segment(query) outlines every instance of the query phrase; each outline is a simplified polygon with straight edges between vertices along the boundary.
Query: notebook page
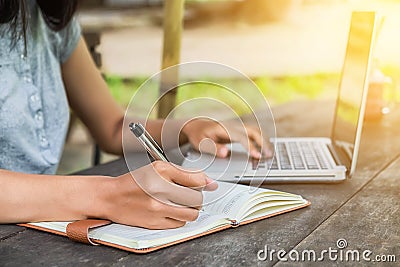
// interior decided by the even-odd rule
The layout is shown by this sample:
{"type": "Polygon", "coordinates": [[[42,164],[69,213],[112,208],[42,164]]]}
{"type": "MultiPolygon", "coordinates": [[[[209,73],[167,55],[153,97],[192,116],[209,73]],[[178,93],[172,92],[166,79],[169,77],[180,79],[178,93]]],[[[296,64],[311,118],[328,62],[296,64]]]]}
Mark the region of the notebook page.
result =
{"type": "Polygon", "coordinates": [[[100,240],[136,249],[140,249],[162,245],[178,240],[199,234],[217,227],[230,224],[231,223],[222,217],[224,216],[212,215],[205,212],[201,212],[197,220],[193,222],[189,222],[184,226],[179,228],[162,230],[151,230],[143,228],[117,224],[112,224],[94,229],[89,231],[89,237],[100,240]]]}
{"type": "Polygon", "coordinates": [[[251,219],[258,217],[264,216],[281,211],[285,209],[288,209],[288,207],[292,208],[293,207],[305,205],[307,201],[303,199],[304,200],[291,200],[269,201],[253,206],[253,207],[246,210],[239,215],[240,217],[240,221],[251,219]]]}
{"type": "Polygon", "coordinates": [[[68,222],[43,222],[31,223],[27,223],[36,226],[45,228],[61,232],[66,233],[66,228],[69,223],[71,223],[71,221],[66,221],[68,222]]]}
{"type": "Polygon", "coordinates": [[[220,214],[231,220],[240,221],[243,214],[254,206],[255,206],[263,202],[273,201],[278,207],[278,201],[285,201],[292,200],[297,201],[303,197],[289,193],[261,188],[250,187],[245,185],[228,183],[226,182],[218,182],[218,190],[211,192],[203,192],[204,197],[203,202],[205,203],[203,207],[205,211],[211,214],[220,214]]]}
{"type": "Polygon", "coordinates": [[[301,203],[286,205],[272,207],[268,207],[264,209],[260,210],[257,211],[247,216],[246,215],[245,221],[249,221],[257,218],[274,214],[278,212],[282,212],[293,209],[294,208],[302,206],[307,204],[307,201],[304,202],[306,203],[301,203]]]}
{"type": "Polygon", "coordinates": [[[203,192],[203,210],[211,214],[219,214],[225,216],[225,218],[232,218],[234,211],[239,209],[245,203],[249,197],[248,188],[243,188],[239,185],[229,184],[231,183],[218,182],[218,190],[211,192],[203,192]]]}

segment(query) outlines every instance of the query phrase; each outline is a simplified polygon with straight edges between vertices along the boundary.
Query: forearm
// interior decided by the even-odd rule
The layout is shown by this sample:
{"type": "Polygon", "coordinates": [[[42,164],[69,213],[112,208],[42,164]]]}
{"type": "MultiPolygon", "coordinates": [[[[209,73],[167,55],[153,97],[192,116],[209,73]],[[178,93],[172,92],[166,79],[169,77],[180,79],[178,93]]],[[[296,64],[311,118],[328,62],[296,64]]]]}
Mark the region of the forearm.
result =
{"type": "Polygon", "coordinates": [[[106,152],[116,154],[122,154],[122,140],[121,131],[124,115],[124,110],[114,101],[106,83],[91,58],[83,39],[81,39],[76,48],[67,61],[61,65],[63,79],[70,106],[87,127],[99,146],[106,152]]]}
{"type": "MultiPolygon", "coordinates": [[[[124,112],[118,104],[114,101],[106,83],[91,59],[90,55],[82,38],[75,50],[70,57],[62,66],[62,71],[63,79],[69,101],[71,107],[87,127],[101,149],[109,153],[118,154],[122,155],[123,150],[122,141],[127,142],[129,145],[123,148],[136,151],[142,148],[133,138],[122,138],[123,134],[131,135],[127,124],[122,130],[124,119],[124,112]]],[[[176,146],[186,140],[179,134],[183,125],[182,121],[171,120],[165,125],[163,120],[151,120],[146,123],[146,127],[150,134],[167,149],[176,146]],[[162,129],[166,131],[162,135],[162,129]]],[[[131,119],[134,121],[144,123],[144,119],[131,119]]],[[[125,123],[129,124],[130,120],[125,119],[125,123]]]]}
{"type": "Polygon", "coordinates": [[[97,217],[100,215],[99,206],[101,203],[100,193],[105,184],[111,178],[95,176],[91,177],[71,176],[33,175],[0,170],[0,187],[3,191],[0,195],[0,223],[14,223],[38,221],[63,221],[83,219],[91,217],[97,217]]]}
{"type": "Polygon", "coordinates": [[[0,223],[19,223],[41,221],[65,221],[80,220],[90,218],[100,218],[123,224],[158,229],[172,228],[184,225],[186,221],[194,221],[198,215],[198,208],[202,203],[202,197],[201,190],[216,190],[216,185],[202,173],[194,173],[182,171],[165,162],[159,161],[115,178],[103,176],[57,176],[24,174],[0,170],[0,187],[3,191],[0,195],[0,223]]]}

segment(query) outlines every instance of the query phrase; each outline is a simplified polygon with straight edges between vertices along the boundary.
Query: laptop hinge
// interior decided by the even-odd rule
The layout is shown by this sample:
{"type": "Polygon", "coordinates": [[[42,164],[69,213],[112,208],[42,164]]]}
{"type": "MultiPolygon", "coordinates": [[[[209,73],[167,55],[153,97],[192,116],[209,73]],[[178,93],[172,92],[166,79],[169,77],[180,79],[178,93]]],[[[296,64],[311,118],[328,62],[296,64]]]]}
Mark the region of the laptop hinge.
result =
{"type": "Polygon", "coordinates": [[[329,150],[335,161],[337,165],[344,165],[346,168],[346,173],[348,173],[350,169],[351,160],[348,155],[344,150],[344,148],[335,145],[331,143],[327,145],[329,150]]]}

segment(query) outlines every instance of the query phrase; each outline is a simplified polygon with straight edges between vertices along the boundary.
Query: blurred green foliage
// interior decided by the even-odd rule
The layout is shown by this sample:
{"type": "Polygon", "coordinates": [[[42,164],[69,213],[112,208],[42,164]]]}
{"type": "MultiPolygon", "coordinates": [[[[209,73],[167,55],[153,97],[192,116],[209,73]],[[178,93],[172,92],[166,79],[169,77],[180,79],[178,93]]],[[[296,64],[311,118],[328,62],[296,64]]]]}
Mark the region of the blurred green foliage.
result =
{"type": "MultiPolygon", "coordinates": [[[[282,104],[292,101],[301,99],[332,98],[336,97],[339,80],[339,73],[318,73],[310,75],[291,75],[279,77],[264,76],[251,78],[265,97],[271,106],[282,104]]],[[[226,103],[233,104],[239,114],[243,114],[247,108],[240,103],[240,99],[236,95],[224,93],[224,88],[220,86],[204,83],[196,83],[189,86],[185,86],[179,89],[177,96],[177,103],[181,103],[186,100],[192,99],[198,97],[211,97],[217,100],[222,100],[226,103]]],[[[139,87],[147,79],[143,77],[125,78],[113,75],[106,75],[105,78],[113,96],[122,107],[126,108],[131,98],[139,87]]],[[[395,87],[400,81],[400,67],[390,65],[381,67],[381,70],[393,80],[391,96],[396,102],[400,102],[400,91],[395,87]]],[[[225,78],[220,79],[224,85],[231,88],[235,88],[240,94],[240,90],[246,90],[245,86],[248,86],[248,82],[225,78]]]]}
{"type": "Polygon", "coordinates": [[[111,93],[114,98],[123,108],[127,107],[133,95],[139,87],[146,79],[142,77],[130,78],[124,78],[119,76],[113,75],[105,75],[105,80],[109,88],[111,93]]]}
{"type": "MultiPolygon", "coordinates": [[[[298,99],[314,99],[326,95],[335,97],[338,80],[338,74],[327,74],[286,76],[284,77],[273,77],[267,76],[252,78],[252,80],[268,101],[270,105],[278,105],[298,99]]],[[[195,83],[179,88],[176,99],[178,104],[187,100],[204,97],[222,101],[230,106],[234,106],[238,114],[246,113],[248,109],[242,102],[239,97],[226,90],[221,86],[205,83],[195,83]]],[[[129,79],[111,75],[106,75],[106,81],[110,89],[112,95],[123,108],[127,107],[131,98],[139,87],[147,79],[142,77],[129,78],[129,79]]],[[[239,95],[241,91],[247,90],[249,85],[248,81],[235,80],[235,79],[222,78],[220,83],[229,88],[234,88],[239,95]]]]}
{"type": "Polygon", "coordinates": [[[317,97],[330,96],[336,96],[336,91],[338,87],[339,78],[339,74],[331,73],[319,73],[311,75],[292,75],[281,77],[277,77],[273,78],[268,76],[255,78],[253,79],[263,94],[268,100],[271,105],[281,104],[298,99],[316,99],[317,97]]]}

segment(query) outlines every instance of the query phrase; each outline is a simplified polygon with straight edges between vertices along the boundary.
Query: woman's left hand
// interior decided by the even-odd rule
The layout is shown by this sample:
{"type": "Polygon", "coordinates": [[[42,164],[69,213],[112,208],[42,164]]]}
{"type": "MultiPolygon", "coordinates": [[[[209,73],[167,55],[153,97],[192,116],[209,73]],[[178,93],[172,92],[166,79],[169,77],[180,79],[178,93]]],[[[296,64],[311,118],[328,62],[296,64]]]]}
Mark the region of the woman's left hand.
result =
{"type": "Polygon", "coordinates": [[[236,122],[229,121],[220,123],[212,120],[200,119],[196,119],[189,122],[182,128],[182,132],[185,134],[189,141],[197,150],[215,155],[222,158],[229,156],[229,151],[225,144],[235,142],[240,142],[247,150],[251,157],[258,159],[263,155],[267,157],[272,157],[273,153],[271,144],[262,135],[259,129],[236,122]],[[202,141],[207,139],[214,141],[212,142],[206,142],[202,143],[202,141]],[[262,153],[259,149],[262,148],[262,153]]]}

